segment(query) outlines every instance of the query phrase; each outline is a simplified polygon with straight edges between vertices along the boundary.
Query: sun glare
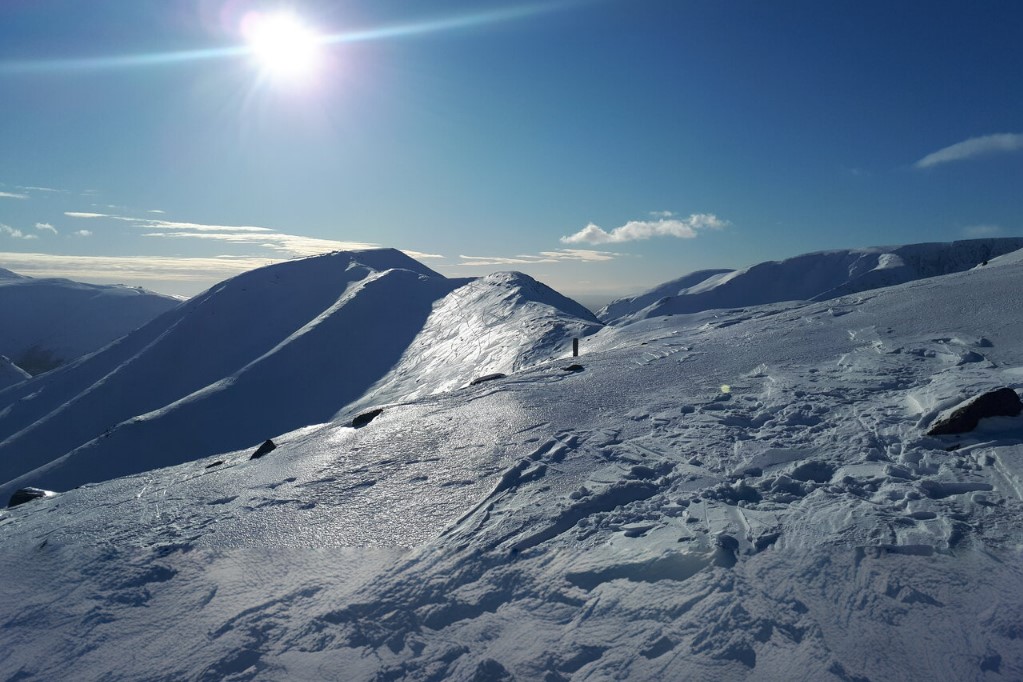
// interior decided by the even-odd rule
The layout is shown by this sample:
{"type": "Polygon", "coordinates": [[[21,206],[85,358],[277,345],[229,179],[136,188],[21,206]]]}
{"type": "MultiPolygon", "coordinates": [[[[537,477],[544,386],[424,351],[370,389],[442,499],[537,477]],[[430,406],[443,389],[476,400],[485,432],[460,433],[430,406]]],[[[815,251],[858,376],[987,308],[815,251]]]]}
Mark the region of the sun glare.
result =
{"type": "Polygon", "coordinates": [[[302,81],[312,76],[318,66],[322,41],[320,36],[293,14],[286,12],[262,13],[249,15],[243,24],[242,32],[252,54],[264,72],[275,79],[290,82],[302,81]]]}

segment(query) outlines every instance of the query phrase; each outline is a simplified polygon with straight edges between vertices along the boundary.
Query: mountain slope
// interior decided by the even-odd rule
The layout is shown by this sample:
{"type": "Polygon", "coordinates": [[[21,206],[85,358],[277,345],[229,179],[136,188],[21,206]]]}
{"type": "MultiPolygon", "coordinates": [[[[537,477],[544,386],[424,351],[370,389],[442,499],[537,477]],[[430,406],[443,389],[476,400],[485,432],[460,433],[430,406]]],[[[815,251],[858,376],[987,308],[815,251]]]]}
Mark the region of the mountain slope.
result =
{"type": "MultiPolygon", "coordinates": [[[[21,386],[0,393],[0,455],[0,497],[28,484],[59,490],[259,443],[282,432],[327,420],[360,397],[398,365],[401,387],[408,381],[443,391],[430,367],[398,362],[410,347],[423,348],[420,333],[430,336],[447,322],[435,314],[434,303],[461,287],[470,292],[495,287],[442,277],[396,250],[375,250],[332,254],[268,267],[228,280],[98,354],[21,386]]],[[[507,274],[501,288],[507,318],[522,327],[484,357],[449,356],[441,364],[445,375],[474,377],[479,367],[493,361],[517,366],[547,358],[551,345],[598,322],[584,309],[524,275],[507,274]],[[520,336],[525,329],[536,329],[538,337],[520,336]],[[571,313],[587,315],[581,324],[571,313]],[[538,295],[554,305],[539,302],[538,295]]],[[[468,320],[479,320],[496,298],[461,295],[461,314],[468,320]]]]}
{"type": "MultiPolygon", "coordinates": [[[[283,263],[245,273],[208,290],[103,351],[26,384],[0,392],[0,405],[8,404],[0,415],[0,481],[9,481],[61,457],[73,449],[104,435],[110,436],[121,422],[162,409],[200,391],[220,393],[237,382],[248,366],[269,355],[280,357],[280,346],[293,339],[300,339],[324,317],[330,318],[342,302],[350,302],[349,290],[361,291],[364,281],[397,267],[415,281],[436,281],[440,287],[427,287],[434,298],[448,291],[446,279],[395,250],[333,254],[283,263]]],[[[167,449],[186,443],[194,445],[204,437],[185,425],[175,433],[164,434],[167,449]]],[[[267,377],[267,383],[253,390],[302,389],[289,383],[287,373],[304,369],[298,366],[267,377]]],[[[117,458],[124,473],[152,468],[133,451],[117,458]]],[[[251,425],[252,435],[230,447],[261,441],[269,435],[258,422],[251,425]]],[[[216,451],[227,440],[243,436],[228,428],[209,431],[222,439],[208,453],[216,451]]],[[[419,321],[426,318],[432,301],[413,296],[424,308],[419,321]]],[[[326,403],[319,408],[320,419],[333,415],[326,403]]],[[[120,466],[111,460],[94,466],[116,469],[120,466]]],[[[167,464],[166,455],[153,454],[154,462],[167,464]]],[[[344,384],[344,378],[323,376],[323,380],[344,384]]],[[[219,405],[210,417],[216,419],[226,405],[219,405]]],[[[414,317],[393,327],[417,324],[414,317]]],[[[347,334],[348,339],[360,338],[362,330],[347,334]]],[[[304,370],[318,371],[315,363],[304,370]]],[[[289,421],[289,429],[301,425],[289,421]]]]}
{"type": "Polygon", "coordinates": [[[0,268],[0,308],[4,321],[0,328],[0,354],[6,355],[22,368],[34,374],[48,370],[96,350],[121,337],[180,304],[180,300],[144,290],[117,285],[94,285],[63,279],[39,279],[22,276],[0,268]]]}
{"type": "Polygon", "coordinates": [[[21,382],[29,378],[29,374],[13,363],[6,356],[0,355],[0,390],[21,382]]]}
{"type": "Polygon", "coordinates": [[[645,295],[613,302],[597,313],[602,320],[619,324],[646,318],[674,314],[681,314],[794,300],[825,300],[843,295],[966,270],[1003,254],[1023,248],[1023,239],[1019,238],[965,240],[948,243],[934,243],[810,253],[781,261],[769,261],[736,271],[703,271],[660,286],[645,295]]]}
{"type": "Polygon", "coordinates": [[[465,386],[473,379],[492,374],[507,374],[570,354],[572,338],[592,335],[603,325],[585,308],[530,277],[518,272],[501,272],[474,280],[455,290],[437,304],[420,333],[391,372],[377,383],[354,408],[398,400],[407,400],[465,386]]]}
{"type": "Polygon", "coordinates": [[[702,284],[706,286],[735,271],[728,269],[710,269],[693,272],[671,281],[667,282],[637,296],[618,299],[606,305],[597,312],[597,318],[604,320],[614,320],[651,306],[663,298],[684,295],[692,288],[702,284]]]}
{"type": "Polygon", "coordinates": [[[817,303],[778,304],[698,318],[657,318],[599,332],[576,374],[543,363],[512,377],[392,406],[360,430],[343,420],[284,434],[277,450],[254,462],[245,450],[81,488],[0,513],[4,665],[20,679],[337,679],[389,679],[1014,680],[1023,677],[1018,625],[1023,596],[1023,418],[984,419],[979,430],[959,437],[925,435],[939,411],[995,386],[1023,389],[1023,261],[1007,257],[981,268],[817,303]]]}

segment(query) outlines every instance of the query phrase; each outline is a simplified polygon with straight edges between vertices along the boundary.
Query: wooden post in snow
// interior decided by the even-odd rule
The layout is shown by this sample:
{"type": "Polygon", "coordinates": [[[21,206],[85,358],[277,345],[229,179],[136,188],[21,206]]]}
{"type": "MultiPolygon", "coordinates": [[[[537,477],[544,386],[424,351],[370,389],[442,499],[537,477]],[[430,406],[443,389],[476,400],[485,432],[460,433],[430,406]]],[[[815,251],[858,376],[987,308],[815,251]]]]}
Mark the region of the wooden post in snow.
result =
{"type": "Polygon", "coordinates": [[[578,357],[579,353],[579,339],[577,338],[573,338],[573,357],[578,357]]]}

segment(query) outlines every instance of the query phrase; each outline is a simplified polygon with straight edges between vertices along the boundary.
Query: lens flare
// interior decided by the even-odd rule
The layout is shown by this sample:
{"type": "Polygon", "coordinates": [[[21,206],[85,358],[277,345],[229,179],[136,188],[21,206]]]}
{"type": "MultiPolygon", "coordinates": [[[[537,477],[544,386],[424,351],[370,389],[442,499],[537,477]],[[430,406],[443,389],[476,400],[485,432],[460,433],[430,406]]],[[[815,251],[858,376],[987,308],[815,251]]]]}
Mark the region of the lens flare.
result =
{"type": "Polygon", "coordinates": [[[264,72],[274,79],[294,82],[306,79],[315,72],[319,63],[323,38],[305,24],[296,15],[286,12],[278,12],[270,14],[251,14],[243,21],[242,34],[252,54],[264,72]]]}

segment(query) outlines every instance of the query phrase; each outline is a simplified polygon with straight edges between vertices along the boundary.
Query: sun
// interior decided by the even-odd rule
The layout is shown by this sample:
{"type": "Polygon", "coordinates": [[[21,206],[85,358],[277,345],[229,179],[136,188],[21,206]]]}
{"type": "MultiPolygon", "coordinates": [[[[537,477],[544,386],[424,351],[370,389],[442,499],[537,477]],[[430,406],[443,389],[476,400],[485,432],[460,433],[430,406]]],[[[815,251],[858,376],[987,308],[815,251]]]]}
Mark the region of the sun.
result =
{"type": "Polygon", "coordinates": [[[242,26],[242,34],[252,55],[264,73],[276,80],[288,82],[299,82],[310,78],[316,71],[320,61],[322,44],[322,37],[294,14],[286,11],[270,13],[254,13],[247,16],[242,26]]]}

